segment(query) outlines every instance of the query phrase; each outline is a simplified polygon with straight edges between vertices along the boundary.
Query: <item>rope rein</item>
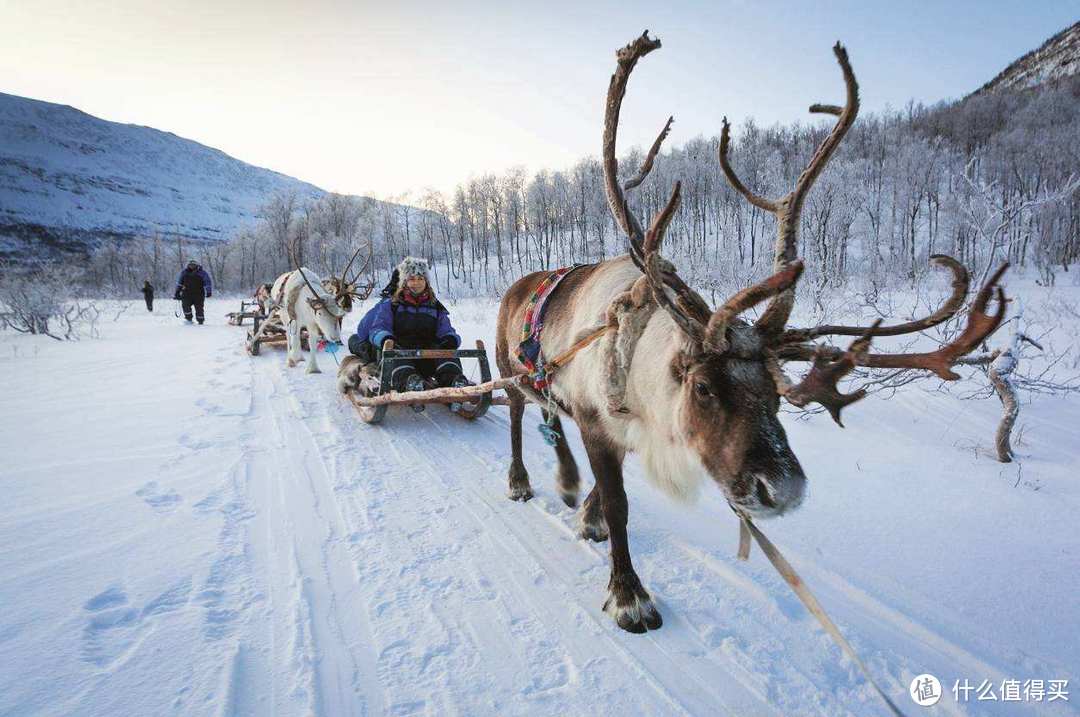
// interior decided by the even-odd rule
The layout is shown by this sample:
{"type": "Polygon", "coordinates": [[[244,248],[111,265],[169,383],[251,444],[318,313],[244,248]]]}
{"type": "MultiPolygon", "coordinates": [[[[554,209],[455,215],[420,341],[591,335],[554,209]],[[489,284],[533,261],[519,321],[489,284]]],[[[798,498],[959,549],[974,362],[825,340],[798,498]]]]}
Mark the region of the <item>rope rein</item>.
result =
{"type": "Polygon", "coordinates": [[[751,535],[777,572],[788,584],[810,613],[839,647],[855,664],[869,683],[896,717],[904,717],[904,714],[879,686],[853,648],[827,614],[801,578],[772,542],[753,523],[749,517],[733,508],[740,520],[740,536],[738,558],[745,561],[749,558],[751,535]]]}

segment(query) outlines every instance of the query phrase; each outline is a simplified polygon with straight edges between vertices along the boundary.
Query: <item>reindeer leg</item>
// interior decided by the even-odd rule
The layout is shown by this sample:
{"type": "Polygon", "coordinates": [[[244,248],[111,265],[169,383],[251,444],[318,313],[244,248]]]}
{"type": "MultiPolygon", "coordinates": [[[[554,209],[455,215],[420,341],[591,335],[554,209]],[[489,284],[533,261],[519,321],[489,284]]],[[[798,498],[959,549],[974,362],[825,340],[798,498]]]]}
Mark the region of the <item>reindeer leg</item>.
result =
{"type": "Polygon", "coordinates": [[[508,476],[509,480],[508,497],[516,501],[527,501],[533,497],[528,474],[522,459],[522,420],[526,400],[524,394],[516,388],[508,386],[507,391],[510,403],[512,461],[508,476]]]}
{"type": "Polygon", "coordinates": [[[287,367],[295,367],[298,362],[296,355],[299,350],[299,333],[298,329],[294,333],[294,329],[297,325],[295,321],[286,324],[287,363],[287,367]]]}
{"type": "Polygon", "coordinates": [[[601,433],[589,430],[583,437],[593,473],[599,486],[603,513],[610,533],[612,570],[603,610],[611,615],[620,628],[637,634],[661,628],[662,619],[650,596],[641,583],[632,565],[626,528],[628,516],[628,504],[623,485],[622,464],[624,453],[601,433]]]}
{"type": "Polygon", "coordinates": [[[552,428],[559,434],[554,448],[559,464],[556,480],[560,496],[565,504],[574,509],[577,505],[579,492],[580,478],[576,462],[566,440],[560,418],[557,413],[552,418],[548,411],[544,410],[543,414],[546,421],[550,420],[552,428]]]}
{"type": "Polygon", "coordinates": [[[578,534],[580,538],[598,542],[606,541],[609,536],[608,529],[603,516],[599,484],[597,481],[586,498],[579,513],[579,529],[578,534]]]}
{"type": "MultiPolygon", "coordinates": [[[[510,403],[509,407],[512,459],[508,474],[508,497],[512,500],[525,502],[533,497],[528,474],[522,459],[522,419],[527,398],[521,390],[513,386],[507,386],[506,391],[510,403]]],[[[501,378],[512,377],[515,373],[509,359],[508,342],[501,324],[496,337],[496,346],[495,359],[501,378]]]]}
{"type": "MultiPolygon", "coordinates": [[[[318,366],[316,356],[318,348],[318,327],[313,331],[311,326],[308,327],[310,361],[307,366],[306,373],[311,374],[322,373],[318,366]]],[[[302,351],[302,346],[300,337],[300,333],[298,330],[297,338],[297,342],[302,351]]]]}

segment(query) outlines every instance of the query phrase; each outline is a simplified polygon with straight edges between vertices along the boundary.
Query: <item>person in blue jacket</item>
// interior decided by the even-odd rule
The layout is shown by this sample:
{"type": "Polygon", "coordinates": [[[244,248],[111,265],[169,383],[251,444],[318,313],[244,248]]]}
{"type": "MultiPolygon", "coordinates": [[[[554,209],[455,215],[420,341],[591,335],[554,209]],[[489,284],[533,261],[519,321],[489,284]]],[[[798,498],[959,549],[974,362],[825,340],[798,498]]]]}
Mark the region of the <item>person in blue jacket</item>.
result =
{"type": "MultiPolygon", "coordinates": [[[[386,341],[392,339],[396,348],[419,349],[457,349],[462,341],[450,323],[448,311],[435,296],[428,277],[428,263],[422,258],[406,257],[394,271],[394,277],[382,294],[384,298],[365,314],[348,343],[350,352],[369,362],[377,360],[377,351],[381,351],[386,341]]],[[[392,386],[398,391],[419,390],[435,386],[444,387],[468,385],[458,359],[420,359],[395,366],[391,379],[392,386]]]]}
{"type": "Polygon", "coordinates": [[[204,324],[204,299],[212,296],[212,283],[209,274],[195,261],[191,259],[185,269],[180,272],[174,294],[174,299],[182,302],[183,315],[190,324],[192,320],[192,310],[194,307],[195,317],[199,325],[204,324]]]}

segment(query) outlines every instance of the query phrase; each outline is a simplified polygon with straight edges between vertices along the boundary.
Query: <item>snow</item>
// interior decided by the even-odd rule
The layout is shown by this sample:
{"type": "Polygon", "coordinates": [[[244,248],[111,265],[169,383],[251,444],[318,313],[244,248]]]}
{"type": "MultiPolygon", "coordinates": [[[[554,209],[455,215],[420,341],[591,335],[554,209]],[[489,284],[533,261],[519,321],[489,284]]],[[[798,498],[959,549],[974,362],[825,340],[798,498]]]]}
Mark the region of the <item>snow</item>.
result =
{"type": "Polygon", "coordinates": [[[1043,45],[1029,52],[1008,66],[992,80],[985,85],[979,91],[993,91],[1001,89],[1023,90],[1064,79],[1080,73],[1080,22],[1077,22],[1048,39],[1043,45]]]}
{"type": "MultiPolygon", "coordinates": [[[[578,540],[575,515],[557,496],[554,455],[535,432],[539,412],[526,413],[525,459],[537,497],[525,505],[507,500],[508,415],[502,406],[472,424],[433,406],[423,414],[392,407],[383,425],[365,425],[335,391],[332,358],[322,357],[323,375],[285,368],[281,349],[246,356],[242,331],[223,322],[238,300],[209,300],[205,327],[182,325],[165,301],[150,315],[136,304],[94,339],[71,343],[0,333],[0,434],[6,459],[0,469],[0,715],[489,715],[517,714],[884,715],[876,695],[755,548],[748,564],[736,561],[737,524],[718,490],[707,490],[696,505],[677,504],[646,484],[635,458],[627,462],[631,549],[637,570],[664,615],[663,629],[640,636],[623,633],[601,610],[608,573],[607,546],[578,540]]],[[[797,513],[759,525],[793,564],[892,698],[911,715],[922,712],[905,693],[915,675],[934,673],[946,688],[937,714],[1077,715],[1075,694],[1066,702],[955,702],[951,689],[955,680],[1068,679],[1074,694],[1080,657],[1080,547],[1076,537],[1079,398],[1036,395],[1022,407],[1018,465],[992,460],[998,403],[909,388],[890,398],[874,395],[846,411],[844,430],[824,416],[782,415],[792,445],[810,478],[810,493],[797,513]]],[[[494,347],[495,302],[478,298],[450,306],[459,333],[494,347]]],[[[587,491],[592,481],[576,429],[566,424],[587,491]]],[[[1055,290],[1072,303],[1080,296],[1075,286],[1055,290]]]]}
{"type": "Polygon", "coordinates": [[[216,149],[149,127],[104,121],[71,107],[0,93],[0,194],[4,199],[0,214],[0,225],[36,224],[61,232],[73,230],[140,235],[183,236],[206,240],[228,239],[238,227],[254,224],[256,211],[276,193],[293,193],[302,200],[319,198],[326,192],[310,184],[235,159],[216,149]]]}

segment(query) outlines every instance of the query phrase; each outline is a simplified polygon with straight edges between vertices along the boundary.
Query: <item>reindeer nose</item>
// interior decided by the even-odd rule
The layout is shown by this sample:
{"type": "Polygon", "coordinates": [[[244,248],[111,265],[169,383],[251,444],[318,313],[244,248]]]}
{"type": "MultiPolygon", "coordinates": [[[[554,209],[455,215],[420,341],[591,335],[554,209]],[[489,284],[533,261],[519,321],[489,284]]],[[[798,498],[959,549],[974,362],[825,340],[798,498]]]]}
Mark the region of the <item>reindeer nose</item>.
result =
{"type": "Polygon", "coordinates": [[[805,493],[806,479],[800,468],[776,473],[750,472],[751,491],[739,502],[739,506],[755,517],[765,518],[778,516],[795,509],[801,504],[805,493]]]}

